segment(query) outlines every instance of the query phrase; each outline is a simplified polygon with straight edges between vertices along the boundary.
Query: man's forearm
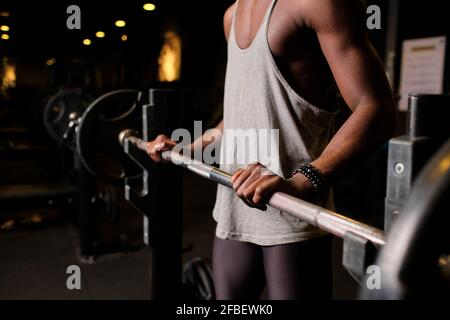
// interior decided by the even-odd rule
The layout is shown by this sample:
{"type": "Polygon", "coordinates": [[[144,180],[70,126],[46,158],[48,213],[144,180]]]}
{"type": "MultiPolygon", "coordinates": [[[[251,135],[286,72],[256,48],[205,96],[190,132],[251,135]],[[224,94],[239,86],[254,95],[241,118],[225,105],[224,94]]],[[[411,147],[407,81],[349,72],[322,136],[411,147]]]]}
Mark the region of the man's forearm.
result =
{"type": "Polygon", "coordinates": [[[213,131],[209,131],[209,133],[208,134],[204,134],[193,142],[192,144],[188,146],[192,151],[199,150],[203,150],[209,145],[221,139],[223,132],[224,125],[222,120],[214,129],[213,131]]]}
{"type": "Polygon", "coordinates": [[[392,102],[387,102],[389,108],[380,108],[376,106],[367,104],[358,106],[352,115],[336,134],[320,157],[312,163],[316,167],[322,172],[327,180],[331,183],[337,179],[341,172],[346,170],[355,164],[368,158],[383,144],[391,138],[395,130],[395,111],[392,102]]]}

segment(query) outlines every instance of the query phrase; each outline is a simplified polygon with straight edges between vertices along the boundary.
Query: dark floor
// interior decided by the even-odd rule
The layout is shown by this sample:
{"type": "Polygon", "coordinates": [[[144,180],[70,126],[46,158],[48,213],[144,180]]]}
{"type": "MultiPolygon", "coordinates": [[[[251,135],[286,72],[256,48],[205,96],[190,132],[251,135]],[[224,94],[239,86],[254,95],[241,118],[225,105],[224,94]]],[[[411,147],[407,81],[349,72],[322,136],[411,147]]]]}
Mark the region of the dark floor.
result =
{"type": "MultiPolygon", "coordinates": [[[[50,226],[22,230],[0,231],[0,299],[149,299],[149,255],[146,247],[142,247],[136,251],[102,256],[93,264],[80,263],[78,251],[78,232],[72,223],[58,223],[50,226]],[[70,264],[80,266],[82,274],[82,289],[71,291],[66,288],[67,268],[70,264]]],[[[211,214],[216,188],[214,184],[187,173],[184,180],[184,245],[192,244],[194,248],[183,256],[184,262],[194,257],[210,257],[212,240],[214,236],[214,224],[211,214]]],[[[341,242],[335,239],[333,254],[334,266],[334,295],[336,299],[351,299],[355,297],[357,288],[356,284],[342,268],[340,264],[341,242]]],[[[136,234],[140,232],[140,216],[132,218],[132,228],[136,234]]]]}

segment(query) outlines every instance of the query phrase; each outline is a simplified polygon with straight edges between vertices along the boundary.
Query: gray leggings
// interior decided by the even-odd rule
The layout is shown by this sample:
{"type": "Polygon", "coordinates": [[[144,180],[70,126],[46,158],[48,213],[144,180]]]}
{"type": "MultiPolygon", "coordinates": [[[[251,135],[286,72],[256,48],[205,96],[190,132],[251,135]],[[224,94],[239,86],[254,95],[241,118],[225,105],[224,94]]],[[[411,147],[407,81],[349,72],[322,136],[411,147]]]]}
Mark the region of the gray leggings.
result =
{"type": "Polygon", "coordinates": [[[264,247],[248,243],[215,238],[213,252],[213,272],[217,300],[256,300],[260,298],[265,286],[267,290],[267,299],[272,300],[323,299],[332,299],[331,243],[331,237],[327,236],[320,238],[298,243],[268,247],[264,247]]]}

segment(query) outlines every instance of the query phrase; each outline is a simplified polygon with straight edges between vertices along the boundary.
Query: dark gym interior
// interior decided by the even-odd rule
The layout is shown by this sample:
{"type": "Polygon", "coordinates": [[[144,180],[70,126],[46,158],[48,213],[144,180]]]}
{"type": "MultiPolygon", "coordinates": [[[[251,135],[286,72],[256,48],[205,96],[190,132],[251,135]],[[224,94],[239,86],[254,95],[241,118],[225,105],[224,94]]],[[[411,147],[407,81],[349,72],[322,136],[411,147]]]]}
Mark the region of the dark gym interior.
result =
{"type": "MultiPolygon", "coordinates": [[[[172,125],[193,131],[194,121],[202,121],[206,129],[216,126],[222,117],[227,54],[227,45],[223,30],[223,14],[234,0],[190,1],[173,0],[99,1],[76,0],[72,1],[33,1],[1,0],[0,9],[0,300],[94,299],[146,300],[156,297],[159,265],[152,263],[153,259],[166,259],[182,267],[184,286],[180,290],[200,299],[212,298],[198,287],[198,268],[209,268],[216,223],[211,217],[218,185],[186,170],[164,168],[157,174],[148,173],[150,196],[138,204],[128,201],[125,190],[146,172],[134,164],[125,178],[116,169],[115,153],[126,157],[113,131],[103,133],[96,124],[82,123],[82,131],[89,125],[92,132],[81,134],[79,119],[98,97],[119,90],[144,93],[143,104],[147,103],[150,89],[161,90],[163,97],[154,99],[163,101],[165,89],[185,92],[178,123],[172,125]],[[83,159],[102,139],[114,140],[114,145],[102,144],[103,154],[89,156],[112,167],[110,180],[94,176],[83,159]],[[176,240],[181,236],[179,257],[169,257],[167,252],[155,238],[161,234],[176,240]],[[69,266],[78,266],[81,272],[81,289],[68,290],[69,266]],[[55,114],[58,103],[66,98],[73,93],[72,102],[64,105],[74,113],[59,118],[55,114]],[[80,29],[70,27],[73,4],[80,9],[80,29]],[[173,218],[174,228],[159,230],[159,218],[165,223],[173,218]],[[174,178],[176,187],[160,181],[174,178]],[[178,211],[183,217],[169,217],[178,211]],[[88,148],[80,151],[80,142],[88,148]],[[162,251],[153,252],[152,245],[162,251]]],[[[412,101],[409,110],[398,110],[395,137],[410,137],[387,143],[376,153],[357,166],[334,186],[335,212],[387,232],[398,211],[388,209],[398,204],[412,207],[411,198],[389,199],[389,189],[392,184],[390,173],[392,163],[395,171],[399,162],[391,159],[394,148],[403,148],[412,170],[408,194],[413,190],[415,179],[429,163],[449,138],[450,90],[447,47],[445,57],[442,91],[431,100],[419,96],[416,110],[412,101]],[[417,140],[425,135],[430,141],[417,140]]],[[[450,36],[450,28],[445,1],[368,0],[366,6],[375,5],[381,9],[381,29],[368,30],[370,39],[385,66],[397,103],[401,102],[402,60],[405,40],[450,36]]],[[[369,249],[363,253],[348,238],[333,240],[333,300],[354,300],[361,296],[360,277],[348,272],[349,266],[342,263],[352,249],[354,255],[362,254],[350,262],[367,258],[369,249]]],[[[443,171],[446,181],[434,183],[443,188],[428,211],[435,210],[449,214],[448,188],[449,174],[443,171]]],[[[448,231],[442,238],[439,265],[450,269],[448,231]]],[[[132,122],[140,133],[152,135],[163,123],[151,123],[147,133],[143,132],[142,120],[133,118],[132,122]]],[[[342,125],[352,113],[345,106],[336,116],[336,126],[342,125]]],[[[441,166],[449,163],[448,149],[441,166]]],[[[126,92],[118,100],[130,101],[126,92]]],[[[165,273],[178,268],[166,265],[165,273]]],[[[401,210],[400,216],[409,214],[401,210]]]]}

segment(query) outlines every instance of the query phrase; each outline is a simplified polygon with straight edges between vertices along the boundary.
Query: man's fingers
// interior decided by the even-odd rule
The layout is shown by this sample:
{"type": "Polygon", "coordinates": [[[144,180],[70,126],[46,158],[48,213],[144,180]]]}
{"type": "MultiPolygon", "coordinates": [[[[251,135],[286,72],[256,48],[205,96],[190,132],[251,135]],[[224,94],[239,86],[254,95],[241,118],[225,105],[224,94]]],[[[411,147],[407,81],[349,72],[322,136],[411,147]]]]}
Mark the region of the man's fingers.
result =
{"type": "Polygon", "coordinates": [[[247,191],[249,186],[253,183],[260,178],[259,171],[258,169],[251,171],[248,177],[242,183],[237,190],[237,194],[241,197],[245,197],[247,200],[251,202],[252,196],[246,194],[246,190],[247,191]]]}
{"type": "Polygon", "coordinates": [[[253,196],[252,201],[258,207],[262,206],[266,207],[267,202],[274,192],[276,192],[279,185],[279,180],[280,178],[276,176],[271,176],[273,177],[268,177],[259,183],[256,183],[250,187],[254,188],[254,192],[253,196]]]}
{"type": "Polygon", "coordinates": [[[166,142],[168,146],[169,146],[173,149],[177,144],[178,143],[172,140],[167,140],[166,142]]]}
{"type": "Polygon", "coordinates": [[[247,182],[245,181],[251,177],[253,178],[256,173],[255,170],[259,169],[259,165],[255,164],[251,164],[253,165],[249,165],[244,171],[240,173],[239,177],[236,178],[234,182],[233,180],[233,189],[237,192],[243,185],[243,184],[247,182]]]}
{"type": "Polygon", "coordinates": [[[238,169],[232,177],[231,180],[233,184],[234,184],[234,183],[240,176],[245,170],[243,169],[238,169]]]}
{"type": "Polygon", "coordinates": [[[151,159],[156,162],[160,162],[163,161],[161,154],[163,152],[172,150],[176,145],[177,143],[174,141],[170,140],[169,141],[167,137],[163,136],[159,136],[155,141],[148,143],[147,148],[147,152],[151,159]]]}
{"type": "Polygon", "coordinates": [[[235,191],[237,196],[248,206],[252,208],[254,208],[253,204],[249,201],[248,201],[244,195],[245,185],[249,183],[249,179],[254,179],[254,171],[255,167],[254,165],[250,165],[244,170],[239,170],[235,175],[233,180],[232,178],[233,184],[233,188],[235,191]]]}
{"type": "Polygon", "coordinates": [[[268,170],[264,171],[265,167],[258,163],[250,165],[244,170],[240,170],[233,176],[232,180],[234,189],[238,197],[245,203],[250,207],[254,208],[257,207],[257,208],[265,211],[268,207],[263,203],[255,204],[253,200],[256,187],[264,181],[272,177],[266,173],[271,173],[268,170]]]}
{"type": "Polygon", "coordinates": [[[244,169],[235,180],[233,183],[233,189],[237,192],[242,185],[248,178],[251,174],[250,170],[244,169]]]}
{"type": "Polygon", "coordinates": [[[156,153],[155,146],[155,142],[149,142],[148,144],[147,142],[146,151],[147,153],[153,161],[157,162],[158,160],[158,155],[156,153]]]}
{"type": "Polygon", "coordinates": [[[263,197],[261,193],[265,192],[264,187],[261,186],[267,185],[267,181],[273,179],[271,176],[261,176],[250,184],[246,189],[244,192],[244,195],[245,199],[255,207],[261,210],[266,211],[267,207],[263,197]]]}
{"type": "Polygon", "coordinates": [[[176,145],[176,143],[171,141],[166,141],[159,143],[155,145],[156,152],[160,152],[159,153],[172,150],[176,145]]]}

